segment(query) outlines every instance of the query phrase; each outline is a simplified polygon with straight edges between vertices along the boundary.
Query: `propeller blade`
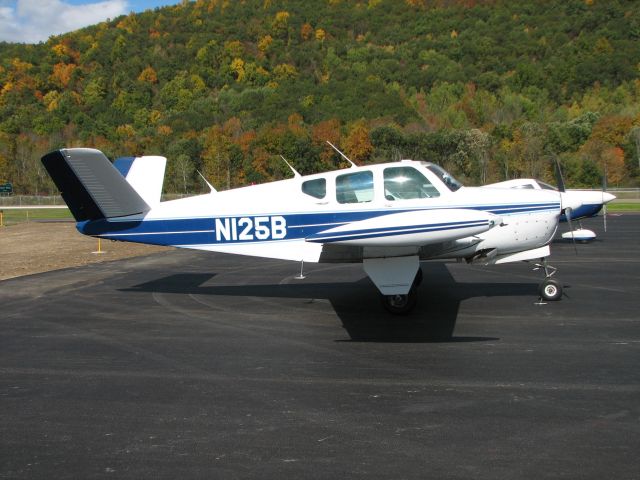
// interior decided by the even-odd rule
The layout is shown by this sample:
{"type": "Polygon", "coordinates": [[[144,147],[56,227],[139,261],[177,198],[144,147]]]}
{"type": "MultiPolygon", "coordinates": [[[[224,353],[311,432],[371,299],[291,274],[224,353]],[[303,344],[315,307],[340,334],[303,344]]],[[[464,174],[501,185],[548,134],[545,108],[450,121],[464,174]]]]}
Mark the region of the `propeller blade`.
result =
{"type": "Polygon", "coordinates": [[[604,165],[604,173],[602,183],[602,193],[603,213],[604,231],[607,232],[607,206],[604,200],[604,193],[606,192],[607,188],[607,173],[606,162],[604,165]]]}
{"type": "Polygon", "coordinates": [[[556,178],[558,189],[561,192],[565,192],[566,190],[564,181],[563,177],[559,160],[556,156],[555,159],[555,164],[556,178]]]}
{"type": "Polygon", "coordinates": [[[576,256],[578,255],[578,251],[577,249],[575,237],[571,219],[572,210],[571,207],[566,207],[565,210],[565,216],[566,216],[570,231],[571,231],[571,236],[574,249],[576,256]]]}

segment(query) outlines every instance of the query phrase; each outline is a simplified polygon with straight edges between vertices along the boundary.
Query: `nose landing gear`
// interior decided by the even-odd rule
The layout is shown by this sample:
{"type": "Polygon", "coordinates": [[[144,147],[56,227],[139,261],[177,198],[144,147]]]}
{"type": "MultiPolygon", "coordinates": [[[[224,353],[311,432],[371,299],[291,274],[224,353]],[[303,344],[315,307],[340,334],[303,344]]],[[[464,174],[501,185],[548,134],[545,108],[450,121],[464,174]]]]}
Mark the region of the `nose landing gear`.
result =
{"type": "Polygon", "coordinates": [[[554,266],[547,265],[546,258],[542,258],[540,262],[534,265],[534,270],[538,270],[540,269],[544,270],[545,278],[539,286],[540,302],[545,301],[556,301],[560,300],[563,294],[563,287],[560,282],[552,278],[558,270],[554,266]]]}

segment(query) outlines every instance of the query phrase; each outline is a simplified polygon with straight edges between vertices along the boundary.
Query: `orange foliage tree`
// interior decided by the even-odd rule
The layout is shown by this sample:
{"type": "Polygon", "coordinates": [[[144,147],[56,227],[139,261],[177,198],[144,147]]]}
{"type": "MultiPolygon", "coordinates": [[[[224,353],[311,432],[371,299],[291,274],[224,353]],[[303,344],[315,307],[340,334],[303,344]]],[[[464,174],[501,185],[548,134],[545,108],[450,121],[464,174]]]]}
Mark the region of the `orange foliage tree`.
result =
{"type": "Polygon", "coordinates": [[[150,66],[148,66],[142,71],[138,77],[138,80],[142,82],[148,82],[146,83],[156,84],[158,81],[157,74],[155,70],[150,66]]]}
{"type": "Polygon", "coordinates": [[[339,144],[341,139],[340,122],[338,119],[333,118],[328,120],[322,121],[316,124],[312,127],[311,138],[313,143],[321,148],[320,157],[322,164],[326,167],[331,167],[332,165],[335,152],[326,142],[329,141],[335,145],[339,144]]]}
{"type": "Polygon", "coordinates": [[[357,163],[364,163],[369,160],[373,151],[373,146],[369,135],[369,131],[363,120],[354,124],[344,142],[344,147],[351,160],[357,163]]]}
{"type": "Polygon", "coordinates": [[[76,68],[76,65],[72,64],[59,63],[54,65],[52,74],[51,75],[51,80],[57,85],[63,88],[67,87],[71,79],[73,73],[76,68]]]}

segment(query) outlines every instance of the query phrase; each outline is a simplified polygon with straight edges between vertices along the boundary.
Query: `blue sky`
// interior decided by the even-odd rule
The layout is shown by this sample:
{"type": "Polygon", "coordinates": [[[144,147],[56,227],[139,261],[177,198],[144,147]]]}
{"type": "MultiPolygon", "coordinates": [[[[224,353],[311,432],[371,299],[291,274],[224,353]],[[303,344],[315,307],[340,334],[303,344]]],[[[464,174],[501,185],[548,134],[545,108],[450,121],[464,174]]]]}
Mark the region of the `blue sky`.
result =
{"type": "Polygon", "coordinates": [[[180,3],[180,0],[0,0],[0,41],[28,43],[36,43],[47,40],[51,35],[59,34],[71,31],[131,12],[138,12],[157,7],[180,3]]]}

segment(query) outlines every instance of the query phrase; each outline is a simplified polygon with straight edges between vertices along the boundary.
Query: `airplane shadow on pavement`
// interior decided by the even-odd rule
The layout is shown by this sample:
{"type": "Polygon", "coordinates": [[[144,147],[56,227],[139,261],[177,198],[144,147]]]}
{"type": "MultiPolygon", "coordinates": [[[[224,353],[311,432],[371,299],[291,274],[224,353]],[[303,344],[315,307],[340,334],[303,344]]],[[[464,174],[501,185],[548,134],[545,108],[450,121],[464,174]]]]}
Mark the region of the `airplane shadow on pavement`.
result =
{"type": "Polygon", "coordinates": [[[215,273],[178,273],[123,289],[123,291],[238,297],[317,299],[328,299],[348,334],[351,341],[362,342],[462,342],[495,341],[500,339],[493,337],[475,337],[455,336],[454,331],[461,301],[476,297],[529,296],[537,290],[537,285],[533,283],[472,283],[456,282],[444,263],[431,263],[424,269],[424,278],[418,292],[418,305],[408,316],[394,316],[384,310],[376,288],[366,276],[354,282],[313,283],[308,280],[297,283],[275,284],[216,285],[209,284],[215,273]]]}

